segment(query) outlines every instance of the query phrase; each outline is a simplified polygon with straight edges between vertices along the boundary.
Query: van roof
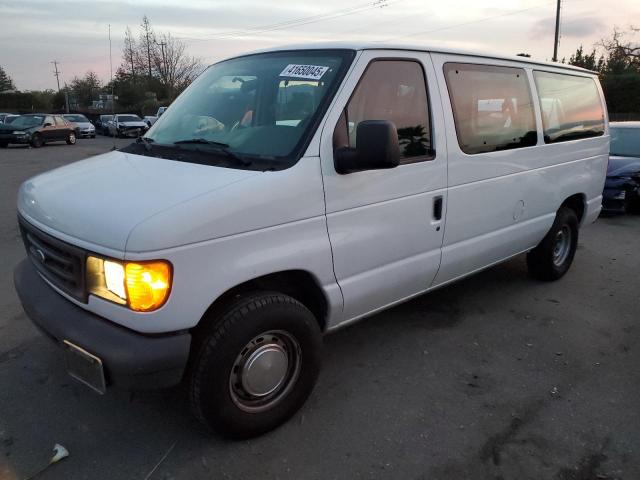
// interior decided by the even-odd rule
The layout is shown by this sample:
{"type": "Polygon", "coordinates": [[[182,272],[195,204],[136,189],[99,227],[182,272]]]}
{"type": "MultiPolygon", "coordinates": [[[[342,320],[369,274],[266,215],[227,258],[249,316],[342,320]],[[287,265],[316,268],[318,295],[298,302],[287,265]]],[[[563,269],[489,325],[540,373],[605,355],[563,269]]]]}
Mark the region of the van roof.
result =
{"type": "Polygon", "coordinates": [[[596,72],[579,67],[567,64],[543,61],[539,61],[531,58],[513,55],[514,56],[496,54],[488,51],[458,49],[446,46],[435,44],[394,44],[378,42],[324,42],[320,43],[314,43],[287,45],[278,46],[270,48],[257,50],[249,53],[261,53],[277,51],[299,50],[312,49],[346,49],[362,51],[363,50],[397,50],[414,51],[474,56],[493,59],[514,61],[524,63],[571,70],[584,73],[597,74],[596,72]]]}

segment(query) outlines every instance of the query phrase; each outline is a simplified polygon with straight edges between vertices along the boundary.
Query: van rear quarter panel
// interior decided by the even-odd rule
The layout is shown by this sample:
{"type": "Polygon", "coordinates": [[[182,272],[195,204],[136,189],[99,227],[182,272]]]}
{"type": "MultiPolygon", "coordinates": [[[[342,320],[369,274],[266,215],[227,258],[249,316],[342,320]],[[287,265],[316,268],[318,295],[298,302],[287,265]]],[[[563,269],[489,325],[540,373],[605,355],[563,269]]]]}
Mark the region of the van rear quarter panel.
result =
{"type": "Polygon", "coordinates": [[[586,74],[547,67],[537,67],[512,61],[444,54],[432,54],[445,116],[448,151],[448,203],[441,268],[433,285],[445,283],[529,249],[537,245],[552,225],[556,212],[565,199],[575,194],[582,194],[585,201],[585,221],[594,221],[599,212],[608,159],[609,143],[608,130],[600,137],[549,144],[544,143],[540,108],[532,72],[537,69],[554,72],[590,76],[586,74]],[[526,71],[535,111],[538,140],[537,146],[471,155],[462,152],[459,145],[447,86],[443,70],[446,62],[471,63],[521,68],[526,71]]]}

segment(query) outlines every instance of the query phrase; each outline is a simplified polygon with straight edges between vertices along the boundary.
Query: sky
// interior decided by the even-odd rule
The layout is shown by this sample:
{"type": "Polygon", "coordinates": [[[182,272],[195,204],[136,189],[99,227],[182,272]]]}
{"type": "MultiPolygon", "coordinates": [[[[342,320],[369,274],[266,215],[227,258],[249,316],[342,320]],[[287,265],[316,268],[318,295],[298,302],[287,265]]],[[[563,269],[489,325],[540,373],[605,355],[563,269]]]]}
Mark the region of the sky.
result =
{"type": "MultiPolygon", "coordinates": [[[[61,84],[92,70],[106,83],[110,78],[108,29],[111,24],[113,69],[120,64],[125,29],[128,25],[136,34],[143,15],[148,16],[155,31],[169,33],[185,42],[188,54],[201,58],[205,65],[244,52],[279,45],[336,41],[356,41],[439,45],[511,55],[525,51],[541,61],[552,58],[556,0],[333,0],[280,0],[271,2],[254,0],[94,0],[90,2],[71,0],[0,0],[0,63],[20,90],[57,89],[51,61],[58,60],[61,84]]],[[[581,43],[589,51],[601,38],[609,36],[615,25],[625,30],[635,17],[640,24],[640,0],[562,0],[560,58],[569,57],[581,43]]]]}

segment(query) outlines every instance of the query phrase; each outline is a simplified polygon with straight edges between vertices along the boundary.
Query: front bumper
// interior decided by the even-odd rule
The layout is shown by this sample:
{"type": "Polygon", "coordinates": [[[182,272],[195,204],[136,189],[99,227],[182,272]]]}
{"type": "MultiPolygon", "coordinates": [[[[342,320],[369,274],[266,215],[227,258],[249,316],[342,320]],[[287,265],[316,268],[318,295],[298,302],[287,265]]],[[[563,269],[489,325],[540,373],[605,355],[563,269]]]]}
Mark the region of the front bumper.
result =
{"type": "Polygon", "coordinates": [[[132,127],[118,127],[118,133],[123,136],[128,137],[136,137],[144,134],[150,128],[145,125],[144,127],[140,126],[132,127]]]}
{"type": "Polygon", "coordinates": [[[635,201],[640,201],[640,192],[623,188],[609,188],[605,187],[603,194],[603,213],[626,213],[627,205],[635,201]]]}
{"type": "Polygon", "coordinates": [[[82,137],[86,137],[95,136],[95,129],[78,129],[77,132],[78,136],[82,137]]]}
{"type": "Polygon", "coordinates": [[[178,384],[181,380],[188,360],[192,336],[187,332],[157,336],[142,335],[115,324],[77,306],[52,289],[37,272],[30,260],[25,259],[14,269],[14,281],[16,290],[25,311],[35,325],[61,348],[64,339],[69,341],[101,359],[104,366],[107,384],[130,390],[164,388],[178,384]]]}
{"type": "Polygon", "coordinates": [[[0,143],[19,144],[26,144],[30,142],[30,135],[28,134],[23,135],[5,134],[0,134],[0,143]]]}

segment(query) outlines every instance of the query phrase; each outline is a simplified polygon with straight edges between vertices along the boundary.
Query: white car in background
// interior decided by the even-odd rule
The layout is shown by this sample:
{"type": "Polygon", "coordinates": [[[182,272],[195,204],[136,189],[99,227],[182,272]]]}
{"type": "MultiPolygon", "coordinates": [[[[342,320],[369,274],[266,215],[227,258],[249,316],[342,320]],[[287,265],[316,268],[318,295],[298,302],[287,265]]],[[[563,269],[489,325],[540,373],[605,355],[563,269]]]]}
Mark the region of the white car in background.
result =
{"type": "Polygon", "coordinates": [[[146,122],[137,115],[133,114],[116,114],[114,118],[107,123],[108,127],[109,135],[121,137],[137,137],[145,133],[149,128],[146,122]]]}
{"type": "Polygon", "coordinates": [[[96,130],[94,125],[82,114],[64,114],[63,116],[67,121],[71,122],[76,125],[75,133],[77,138],[86,137],[95,138],[96,134],[96,130]]]}

